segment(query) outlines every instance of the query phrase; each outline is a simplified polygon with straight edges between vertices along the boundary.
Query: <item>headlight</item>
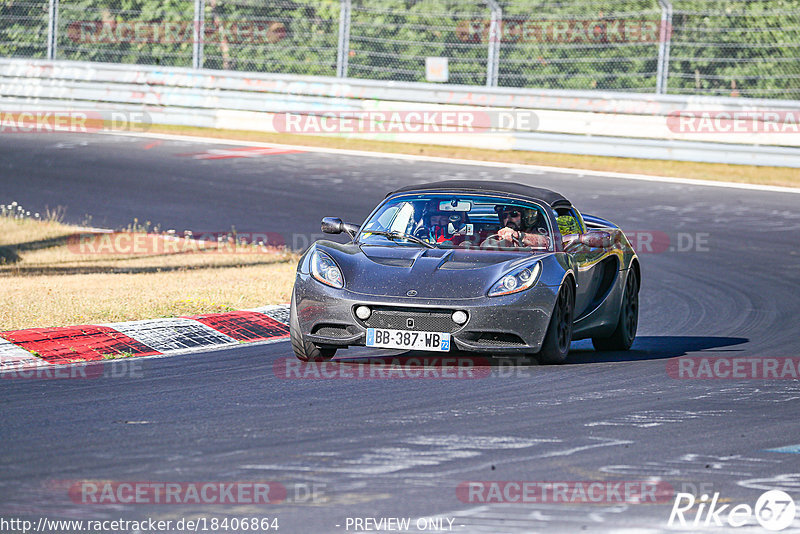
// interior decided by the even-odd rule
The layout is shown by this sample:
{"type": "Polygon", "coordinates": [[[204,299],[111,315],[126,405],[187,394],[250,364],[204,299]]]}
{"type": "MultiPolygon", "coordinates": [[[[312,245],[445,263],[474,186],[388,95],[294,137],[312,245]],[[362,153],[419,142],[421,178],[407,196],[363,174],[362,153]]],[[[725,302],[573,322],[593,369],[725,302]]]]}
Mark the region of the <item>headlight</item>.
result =
{"type": "Polygon", "coordinates": [[[317,280],[327,285],[337,288],[342,288],[344,284],[343,277],[341,271],[332,258],[324,252],[314,250],[310,259],[311,265],[311,274],[317,280]]]}
{"type": "Polygon", "coordinates": [[[541,271],[541,261],[534,264],[520,267],[503,275],[492,287],[488,292],[488,296],[493,297],[519,292],[527,289],[534,285],[538,279],[541,271]]]}

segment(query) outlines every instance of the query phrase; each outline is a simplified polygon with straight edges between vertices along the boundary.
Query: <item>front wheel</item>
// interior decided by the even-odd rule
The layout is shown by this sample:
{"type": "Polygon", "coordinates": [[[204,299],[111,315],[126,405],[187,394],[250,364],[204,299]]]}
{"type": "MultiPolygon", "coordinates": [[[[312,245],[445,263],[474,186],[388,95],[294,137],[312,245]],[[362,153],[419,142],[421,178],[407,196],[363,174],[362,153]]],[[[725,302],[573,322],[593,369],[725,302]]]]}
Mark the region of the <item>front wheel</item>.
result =
{"type": "Polygon", "coordinates": [[[638,324],[638,314],[639,302],[638,298],[639,284],[638,278],[635,270],[631,268],[627,277],[617,326],[614,332],[609,337],[601,338],[592,338],[592,343],[595,349],[599,351],[627,351],[632,345],[636,335],[638,324]]]}
{"type": "Polygon", "coordinates": [[[574,306],[574,290],[570,281],[566,280],[559,290],[556,302],[542,347],[537,357],[540,362],[546,364],[556,364],[563,363],[566,359],[569,351],[572,338],[574,306]]]}
{"type": "Polygon", "coordinates": [[[336,352],[336,348],[321,348],[313,343],[305,341],[302,335],[297,317],[297,312],[293,293],[290,308],[290,339],[294,354],[300,360],[306,362],[319,362],[328,361],[333,358],[336,352]]]}

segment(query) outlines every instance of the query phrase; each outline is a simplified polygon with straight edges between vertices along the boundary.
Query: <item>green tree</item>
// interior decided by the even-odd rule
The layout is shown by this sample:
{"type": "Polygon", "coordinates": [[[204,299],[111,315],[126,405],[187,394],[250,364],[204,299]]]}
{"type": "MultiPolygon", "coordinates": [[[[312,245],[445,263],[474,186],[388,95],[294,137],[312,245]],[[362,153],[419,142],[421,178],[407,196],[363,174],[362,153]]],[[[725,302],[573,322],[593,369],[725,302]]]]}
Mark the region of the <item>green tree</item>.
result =
{"type": "Polygon", "coordinates": [[[5,0],[0,6],[0,57],[15,57],[44,58],[47,54],[48,19],[49,5],[48,0],[5,0]]]}

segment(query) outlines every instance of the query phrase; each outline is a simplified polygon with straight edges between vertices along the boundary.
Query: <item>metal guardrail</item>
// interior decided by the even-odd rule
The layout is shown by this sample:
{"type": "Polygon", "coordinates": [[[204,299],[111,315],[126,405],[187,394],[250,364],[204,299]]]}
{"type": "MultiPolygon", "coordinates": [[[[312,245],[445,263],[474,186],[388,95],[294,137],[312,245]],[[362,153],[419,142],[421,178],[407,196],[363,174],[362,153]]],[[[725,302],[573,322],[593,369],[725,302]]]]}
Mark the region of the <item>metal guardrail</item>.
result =
{"type": "Polygon", "coordinates": [[[274,131],[274,114],[289,111],[337,111],[435,109],[488,109],[533,110],[539,118],[537,128],[485,133],[446,135],[401,133],[380,135],[352,134],[350,136],[409,142],[517,150],[796,167],[800,167],[800,134],[676,134],[667,128],[667,115],[682,110],[766,110],[798,112],[800,102],[792,101],[598,92],[533,90],[391,82],[272,74],[227,72],[134,65],[16,59],[0,59],[0,111],[43,109],[103,109],[146,110],[154,123],[267,131],[274,131]]]}
{"type": "Polygon", "coordinates": [[[11,77],[118,83],[136,83],[153,87],[163,86],[278,93],[298,95],[444,104],[521,108],[526,109],[552,109],[631,114],[665,115],[670,112],[688,109],[723,109],[727,110],[768,109],[798,110],[800,101],[771,99],[751,99],[705,96],[659,95],[648,93],[622,93],[607,91],[575,91],[540,89],[495,88],[474,86],[445,85],[411,82],[398,82],[316,76],[301,76],[282,74],[225,71],[156,66],[67,61],[55,61],[0,58],[0,75],[11,77]]]}

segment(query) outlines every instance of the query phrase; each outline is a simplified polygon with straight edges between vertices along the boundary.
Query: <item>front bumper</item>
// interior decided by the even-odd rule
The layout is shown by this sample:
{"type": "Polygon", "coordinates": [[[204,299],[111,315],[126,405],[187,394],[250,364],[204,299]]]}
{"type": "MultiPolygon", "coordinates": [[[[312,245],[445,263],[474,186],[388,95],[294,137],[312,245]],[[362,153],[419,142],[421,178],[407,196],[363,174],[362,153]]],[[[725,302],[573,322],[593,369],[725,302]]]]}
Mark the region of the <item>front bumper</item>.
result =
{"type": "Polygon", "coordinates": [[[319,345],[333,347],[364,346],[367,328],[375,325],[359,319],[354,314],[355,307],[362,305],[402,315],[404,311],[416,312],[445,312],[449,315],[458,310],[466,312],[469,320],[463,325],[433,326],[415,323],[413,327],[401,326],[404,330],[450,332],[453,346],[459,350],[485,353],[518,354],[536,353],[540,350],[555,302],[558,286],[537,285],[527,290],[511,295],[465,299],[424,299],[408,297],[376,297],[328,287],[305,274],[298,274],[294,289],[297,321],[304,338],[319,345]]]}

